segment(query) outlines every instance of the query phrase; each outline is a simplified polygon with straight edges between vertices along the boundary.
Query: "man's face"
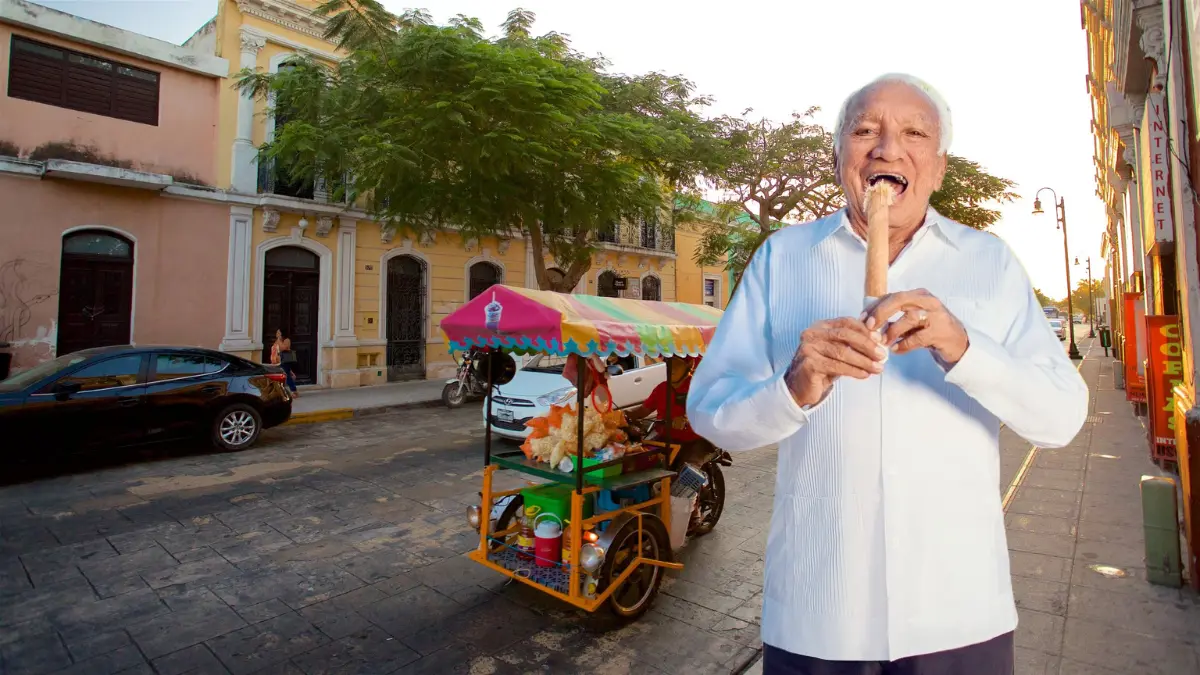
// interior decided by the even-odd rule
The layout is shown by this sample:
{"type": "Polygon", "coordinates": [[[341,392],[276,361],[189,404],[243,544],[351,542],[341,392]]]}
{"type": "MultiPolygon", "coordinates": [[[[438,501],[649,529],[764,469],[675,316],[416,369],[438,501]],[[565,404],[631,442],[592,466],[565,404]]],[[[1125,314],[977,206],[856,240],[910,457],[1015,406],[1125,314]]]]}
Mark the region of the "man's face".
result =
{"type": "Polygon", "coordinates": [[[946,168],[946,157],[938,153],[940,130],[936,108],[923,94],[906,84],[886,83],[872,88],[857,99],[844,128],[837,157],[838,178],[852,214],[864,223],[863,200],[867,187],[881,180],[891,186],[896,196],[889,214],[891,227],[907,227],[921,223],[928,208],[929,196],[941,186],[946,168]]]}

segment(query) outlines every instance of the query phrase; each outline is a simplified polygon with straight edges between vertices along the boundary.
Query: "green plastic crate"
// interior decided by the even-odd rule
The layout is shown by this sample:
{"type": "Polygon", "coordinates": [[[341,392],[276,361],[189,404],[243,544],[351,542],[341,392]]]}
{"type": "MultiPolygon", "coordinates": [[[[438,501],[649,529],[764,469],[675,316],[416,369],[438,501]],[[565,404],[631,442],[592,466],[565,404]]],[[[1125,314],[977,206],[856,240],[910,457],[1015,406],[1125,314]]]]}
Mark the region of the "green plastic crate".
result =
{"type": "MultiPolygon", "coordinates": [[[[521,493],[525,508],[535,506],[539,508],[539,513],[552,513],[566,523],[569,519],[572,488],[568,486],[559,484],[551,484],[523,489],[521,493]]],[[[593,515],[592,499],[589,495],[583,502],[583,515],[585,519],[593,515]]]]}
{"type": "MultiPolygon", "coordinates": [[[[624,469],[624,465],[620,463],[615,465],[601,469],[585,472],[585,480],[591,482],[598,482],[605,478],[609,478],[621,475],[624,469]]],[[[583,464],[585,468],[602,463],[603,460],[592,458],[583,458],[583,464]]]]}

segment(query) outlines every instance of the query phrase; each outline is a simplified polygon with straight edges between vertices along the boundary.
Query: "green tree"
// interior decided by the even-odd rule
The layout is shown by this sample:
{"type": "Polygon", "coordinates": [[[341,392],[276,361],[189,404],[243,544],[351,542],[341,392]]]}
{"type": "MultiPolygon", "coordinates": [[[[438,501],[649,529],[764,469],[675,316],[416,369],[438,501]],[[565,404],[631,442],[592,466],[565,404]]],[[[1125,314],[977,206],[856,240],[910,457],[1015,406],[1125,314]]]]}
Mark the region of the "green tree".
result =
{"type": "Polygon", "coordinates": [[[416,10],[393,16],[376,0],[329,0],[315,11],[330,18],[326,37],[349,53],[333,67],[300,57],[278,74],[242,72],[240,86],[287,109],[286,119],[260,153],[298,180],[324,179],[336,188],[335,198],[369,196],[372,213],[388,228],[413,233],[452,229],[467,237],[528,236],[535,250],[549,252],[566,273],[560,281],[548,277],[543,255],[532,256],[539,287],[564,291],[574,287],[590,267],[596,232],[618,219],[655,217],[670,206],[675,185],[686,185],[696,171],[720,169],[716,156],[726,139],[697,112],[707,101],[693,95],[687,80],[659,75],[621,78],[604,73],[605,62],[573,51],[565,37],[555,33],[533,36],[534,14],[518,9],[509,13],[500,38],[486,38],[479,20],[459,15],[444,26],[434,25],[427,14],[416,10]],[[337,178],[346,174],[355,180],[338,184],[337,178]]]}
{"type": "Polygon", "coordinates": [[[1046,295],[1038,288],[1034,288],[1034,293],[1041,307],[1057,306],[1057,302],[1046,295]]]}
{"type": "MultiPolygon", "coordinates": [[[[1103,283],[1099,280],[1093,280],[1091,286],[1091,295],[1089,299],[1089,286],[1087,278],[1076,281],[1076,287],[1071,296],[1074,311],[1078,314],[1082,314],[1086,321],[1090,321],[1093,310],[1091,302],[1102,296],[1103,283]]],[[[1100,301],[1096,301],[1097,306],[1100,301]]]]}
{"type": "MultiPolygon", "coordinates": [[[[764,119],[752,122],[732,119],[723,126],[733,159],[730,171],[710,178],[713,187],[729,196],[715,217],[710,216],[695,260],[701,264],[717,264],[725,261],[738,279],[754,251],[772,233],[789,222],[806,222],[831,214],[845,205],[834,167],[834,140],[831,133],[812,121],[816,107],[794,114],[789,122],[780,125],[764,119]]],[[[931,196],[930,204],[944,215],[970,227],[983,230],[995,223],[1001,214],[987,204],[1017,200],[1012,181],[989,174],[975,162],[950,153],[945,179],[941,188],[931,196]]]]}

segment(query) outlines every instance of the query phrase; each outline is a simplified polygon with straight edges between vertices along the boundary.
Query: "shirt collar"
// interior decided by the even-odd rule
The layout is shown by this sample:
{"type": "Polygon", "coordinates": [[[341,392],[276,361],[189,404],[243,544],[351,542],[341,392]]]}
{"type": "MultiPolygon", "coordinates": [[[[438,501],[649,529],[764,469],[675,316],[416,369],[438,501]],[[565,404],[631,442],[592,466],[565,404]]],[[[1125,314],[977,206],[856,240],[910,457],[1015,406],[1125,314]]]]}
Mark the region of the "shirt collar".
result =
{"type": "MultiPolygon", "coordinates": [[[[957,249],[961,249],[960,233],[954,222],[941,215],[933,208],[929,206],[924,224],[918,231],[918,236],[922,230],[930,229],[938,233],[941,239],[957,249]]],[[[842,230],[851,236],[862,240],[852,229],[845,207],[824,219],[826,222],[821,223],[822,230],[815,235],[812,242],[814,248],[831,235],[842,230]]]]}

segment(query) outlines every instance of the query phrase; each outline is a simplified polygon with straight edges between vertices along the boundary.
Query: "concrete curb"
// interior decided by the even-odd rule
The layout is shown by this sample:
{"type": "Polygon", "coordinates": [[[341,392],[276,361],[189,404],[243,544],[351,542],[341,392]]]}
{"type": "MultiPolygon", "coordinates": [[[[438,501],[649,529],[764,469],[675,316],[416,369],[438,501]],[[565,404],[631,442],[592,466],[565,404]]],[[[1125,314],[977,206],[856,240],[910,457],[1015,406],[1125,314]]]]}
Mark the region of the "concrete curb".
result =
{"type": "Polygon", "coordinates": [[[404,410],[441,407],[445,407],[441,400],[429,400],[359,408],[339,408],[293,413],[289,419],[283,426],[331,422],[371,416],[404,410]]]}

